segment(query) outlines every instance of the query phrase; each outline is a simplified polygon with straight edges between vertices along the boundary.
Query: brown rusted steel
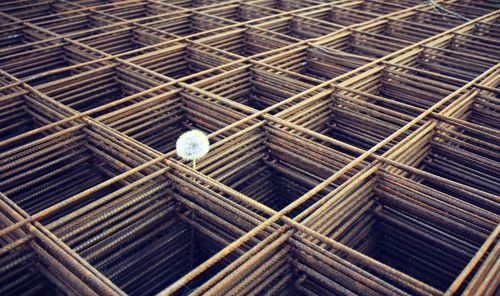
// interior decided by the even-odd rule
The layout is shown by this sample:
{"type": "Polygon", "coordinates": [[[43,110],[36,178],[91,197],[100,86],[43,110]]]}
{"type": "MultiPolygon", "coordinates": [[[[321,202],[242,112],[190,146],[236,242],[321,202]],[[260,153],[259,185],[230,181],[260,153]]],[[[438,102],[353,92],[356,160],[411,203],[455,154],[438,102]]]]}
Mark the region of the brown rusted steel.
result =
{"type": "Polygon", "coordinates": [[[203,295],[495,295],[499,284],[500,160],[500,32],[498,8],[493,0],[469,1],[441,0],[430,1],[330,0],[76,0],[12,0],[0,2],[0,295],[203,295]],[[196,170],[176,155],[175,142],[185,130],[201,129],[210,138],[210,152],[197,162],[196,170]]]}

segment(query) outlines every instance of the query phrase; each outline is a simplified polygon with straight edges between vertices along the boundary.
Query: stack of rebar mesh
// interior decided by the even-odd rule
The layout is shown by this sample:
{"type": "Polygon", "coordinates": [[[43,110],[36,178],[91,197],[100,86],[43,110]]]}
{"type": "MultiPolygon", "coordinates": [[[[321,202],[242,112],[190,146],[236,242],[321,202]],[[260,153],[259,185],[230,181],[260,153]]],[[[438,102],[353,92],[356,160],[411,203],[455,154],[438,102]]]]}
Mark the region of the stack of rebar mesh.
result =
{"type": "Polygon", "coordinates": [[[436,1],[400,0],[395,1],[263,0],[218,1],[212,0],[9,0],[0,2],[0,295],[317,295],[493,295],[497,292],[500,275],[500,65],[500,8],[495,0],[436,1]],[[197,162],[197,169],[176,156],[175,143],[180,133],[197,128],[210,136],[210,153],[197,162]]]}

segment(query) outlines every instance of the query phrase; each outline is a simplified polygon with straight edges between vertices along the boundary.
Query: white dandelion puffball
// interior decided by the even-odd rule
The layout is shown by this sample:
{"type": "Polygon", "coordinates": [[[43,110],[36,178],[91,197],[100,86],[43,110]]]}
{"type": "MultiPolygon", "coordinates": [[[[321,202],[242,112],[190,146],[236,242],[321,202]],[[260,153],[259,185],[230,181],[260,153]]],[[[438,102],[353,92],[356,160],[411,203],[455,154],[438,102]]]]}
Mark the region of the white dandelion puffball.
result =
{"type": "Polygon", "coordinates": [[[178,156],[185,160],[196,160],[201,158],[206,155],[209,151],[209,140],[207,136],[201,131],[197,130],[192,130],[182,134],[178,139],[176,143],[176,151],[178,156]]]}

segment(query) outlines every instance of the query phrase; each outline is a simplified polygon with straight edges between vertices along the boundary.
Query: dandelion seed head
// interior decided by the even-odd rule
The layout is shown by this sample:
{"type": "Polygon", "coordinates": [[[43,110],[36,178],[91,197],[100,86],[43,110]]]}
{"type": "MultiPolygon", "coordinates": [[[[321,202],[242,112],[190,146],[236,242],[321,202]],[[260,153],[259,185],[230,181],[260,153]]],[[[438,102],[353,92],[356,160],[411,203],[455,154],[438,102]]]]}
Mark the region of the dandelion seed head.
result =
{"type": "Polygon", "coordinates": [[[176,143],[176,151],[178,156],[184,160],[196,160],[201,158],[206,155],[209,151],[209,141],[207,136],[202,132],[198,130],[192,130],[182,134],[178,139],[176,143]]]}

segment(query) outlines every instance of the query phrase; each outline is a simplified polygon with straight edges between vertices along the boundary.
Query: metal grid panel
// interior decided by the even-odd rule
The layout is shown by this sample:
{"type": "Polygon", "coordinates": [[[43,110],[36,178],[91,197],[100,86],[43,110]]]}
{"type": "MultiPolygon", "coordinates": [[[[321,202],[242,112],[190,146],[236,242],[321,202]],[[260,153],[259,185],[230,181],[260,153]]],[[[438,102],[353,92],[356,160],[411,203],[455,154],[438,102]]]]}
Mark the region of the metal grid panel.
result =
{"type": "Polygon", "coordinates": [[[498,288],[500,161],[499,17],[495,1],[382,1],[272,0],[209,1],[125,0],[10,0],[0,5],[0,294],[165,295],[286,295],[494,295],[498,288]],[[180,133],[195,128],[208,133],[212,148],[195,169],[176,156],[175,142],[180,133]]]}

